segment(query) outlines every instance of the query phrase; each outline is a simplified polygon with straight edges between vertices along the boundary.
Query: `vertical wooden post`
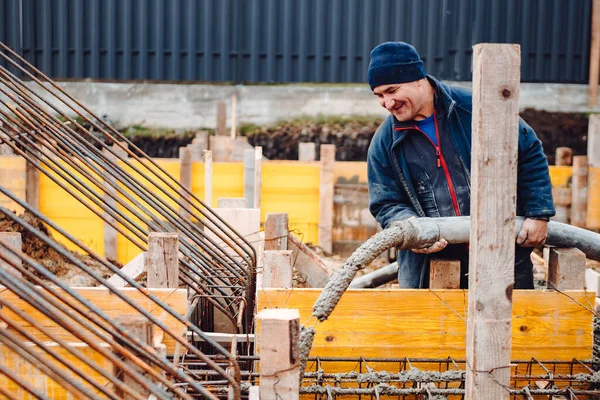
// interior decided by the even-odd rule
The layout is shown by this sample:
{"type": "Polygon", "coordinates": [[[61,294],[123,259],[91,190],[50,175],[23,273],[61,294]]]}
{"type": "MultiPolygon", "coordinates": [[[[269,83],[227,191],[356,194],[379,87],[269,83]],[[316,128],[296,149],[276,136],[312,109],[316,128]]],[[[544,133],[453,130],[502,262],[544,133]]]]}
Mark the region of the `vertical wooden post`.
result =
{"type": "Polygon", "coordinates": [[[588,163],[590,167],[600,167],[600,114],[590,114],[588,122],[587,149],[588,163]]]}
{"type": "Polygon", "coordinates": [[[265,235],[265,250],[287,250],[287,240],[289,231],[288,224],[288,213],[266,213],[264,229],[265,235]]]}
{"type": "MultiPolygon", "coordinates": [[[[105,211],[104,236],[104,255],[106,259],[118,260],[118,231],[110,225],[110,223],[115,224],[117,220],[105,211]]],[[[117,192],[116,188],[117,182],[115,178],[110,175],[105,182],[104,191],[104,201],[107,206],[117,207],[117,202],[111,195],[116,196],[117,192]]],[[[108,163],[117,163],[120,158],[127,158],[128,154],[127,151],[116,144],[112,144],[111,148],[114,154],[103,148],[103,153],[108,163]]],[[[122,144],[127,147],[126,143],[122,144]]]]}
{"type": "Polygon", "coordinates": [[[580,290],[584,288],[585,282],[586,256],[582,251],[576,248],[550,248],[549,252],[548,271],[548,288],[560,290],[580,290]]]}
{"type": "Polygon", "coordinates": [[[557,147],[555,153],[555,165],[560,166],[568,166],[572,165],[572,161],[573,153],[572,149],[568,147],[557,147]]]}
{"type": "Polygon", "coordinates": [[[26,187],[25,189],[26,201],[30,206],[36,210],[39,210],[40,204],[40,172],[34,165],[29,162],[26,162],[26,187]]]}
{"type": "Polygon", "coordinates": [[[147,288],[178,288],[179,284],[179,262],[178,258],[179,246],[178,234],[170,232],[150,232],[148,239],[148,251],[146,259],[147,279],[147,288]]]}
{"type": "Polygon", "coordinates": [[[571,225],[584,228],[586,225],[587,203],[588,197],[588,156],[574,156],[573,161],[571,195],[572,193],[571,208],[571,225]]]}
{"type": "Polygon", "coordinates": [[[321,146],[320,153],[321,170],[320,175],[320,194],[319,215],[318,238],[318,245],[327,253],[332,253],[332,239],[333,217],[334,172],[335,152],[335,145],[330,145],[326,144],[321,146]]]}
{"type": "Polygon", "coordinates": [[[315,161],[316,157],[316,144],[313,142],[305,142],[303,143],[299,143],[299,156],[298,160],[301,161],[315,161]]]}
{"type": "Polygon", "coordinates": [[[237,128],[236,126],[237,120],[236,122],[237,116],[237,97],[234,93],[231,97],[231,138],[233,141],[236,137],[236,132],[237,128]]]}
{"type": "MultiPolygon", "coordinates": [[[[22,251],[22,237],[21,233],[15,232],[0,232],[0,242],[4,242],[7,246],[15,250],[22,251]]],[[[0,253],[13,264],[20,266],[23,264],[21,258],[11,252],[0,243],[0,253]]],[[[5,270],[16,276],[20,277],[22,276],[21,272],[16,269],[10,264],[2,259],[0,259],[0,268],[5,270]]]]}
{"type": "Polygon", "coordinates": [[[262,147],[258,146],[254,148],[254,177],[253,200],[253,208],[261,209],[261,202],[262,180],[262,147]]]}
{"type": "Polygon", "coordinates": [[[596,230],[600,229],[600,114],[590,114],[589,119],[588,133],[587,137],[588,143],[587,149],[588,165],[587,200],[586,221],[585,228],[596,230]]]}
{"type": "Polygon", "coordinates": [[[263,287],[268,288],[286,288],[291,289],[293,284],[292,255],[292,250],[264,250],[263,269],[263,287]]]}
{"type": "MultiPolygon", "coordinates": [[[[116,316],[114,321],[120,324],[128,331],[130,335],[138,339],[143,343],[150,345],[152,344],[153,330],[153,324],[144,316],[139,315],[137,316],[116,316]]],[[[143,397],[146,398],[150,395],[150,391],[142,384],[138,382],[123,370],[115,366],[115,376],[125,383],[130,388],[143,397]]],[[[124,363],[131,369],[144,376],[148,377],[148,373],[141,368],[127,357],[123,357],[116,351],[117,356],[123,358],[124,363]]],[[[135,398],[115,387],[115,391],[119,398],[128,400],[135,398]]],[[[127,345],[120,337],[115,337],[116,341],[123,345],[127,345]]]]}
{"type": "Polygon", "coordinates": [[[598,90],[600,67],[600,0],[593,0],[592,5],[592,22],[591,29],[590,52],[589,82],[588,93],[588,106],[592,107],[598,105],[598,90]]]}
{"type": "Polygon", "coordinates": [[[204,161],[205,165],[204,178],[205,191],[204,196],[204,202],[208,207],[212,207],[212,180],[213,176],[212,169],[212,151],[207,149],[204,153],[204,161]]]}
{"type": "Polygon", "coordinates": [[[556,211],[556,215],[551,220],[564,223],[569,223],[571,212],[572,192],[572,188],[566,187],[552,187],[552,194],[556,211]]]}
{"type": "Polygon", "coordinates": [[[261,399],[278,399],[299,400],[300,370],[299,347],[299,321],[300,317],[298,309],[267,309],[262,311],[257,315],[261,325],[260,332],[260,383],[259,387],[261,399]]]}
{"type": "Polygon", "coordinates": [[[182,188],[180,192],[180,203],[184,205],[179,207],[179,211],[180,217],[185,220],[190,220],[190,213],[185,209],[191,209],[191,194],[182,189],[185,188],[191,192],[192,184],[192,153],[191,149],[184,147],[180,147],[179,150],[180,172],[180,177],[179,181],[182,188]]]}
{"type": "Polygon", "coordinates": [[[509,399],[509,394],[505,388],[509,386],[510,368],[512,309],[512,293],[514,282],[514,268],[517,164],[520,63],[520,46],[512,44],[478,44],[473,47],[473,62],[472,179],[470,244],[469,297],[468,301],[466,399],[509,399]]]}
{"type": "Polygon", "coordinates": [[[430,259],[430,276],[429,289],[460,289],[460,270],[461,264],[459,260],[430,259]]]}
{"type": "Polygon", "coordinates": [[[215,132],[216,136],[226,136],[226,118],[227,120],[226,111],[226,103],[223,101],[217,101],[216,128],[215,132]]]}
{"type": "Polygon", "coordinates": [[[255,149],[247,149],[243,151],[244,175],[244,196],[246,200],[246,208],[254,208],[254,199],[255,161],[255,149]]]}

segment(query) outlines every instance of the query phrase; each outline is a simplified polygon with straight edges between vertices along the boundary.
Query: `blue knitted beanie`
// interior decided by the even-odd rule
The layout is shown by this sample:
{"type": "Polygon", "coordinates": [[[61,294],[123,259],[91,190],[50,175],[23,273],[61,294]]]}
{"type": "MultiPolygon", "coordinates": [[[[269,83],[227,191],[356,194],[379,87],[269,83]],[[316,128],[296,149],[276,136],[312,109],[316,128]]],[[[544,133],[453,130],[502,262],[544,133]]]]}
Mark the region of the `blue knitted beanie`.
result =
{"type": "Polygon", "coordinates": [[[371,52],[371,58],[368,73],[368,81],[372,90],[376,87],[381,85],[410,82],[425,78],[426,74],[424,68],[423,63],[416,50],[413,46],[404,42],[385,42],[374,48],[371,52]]]}

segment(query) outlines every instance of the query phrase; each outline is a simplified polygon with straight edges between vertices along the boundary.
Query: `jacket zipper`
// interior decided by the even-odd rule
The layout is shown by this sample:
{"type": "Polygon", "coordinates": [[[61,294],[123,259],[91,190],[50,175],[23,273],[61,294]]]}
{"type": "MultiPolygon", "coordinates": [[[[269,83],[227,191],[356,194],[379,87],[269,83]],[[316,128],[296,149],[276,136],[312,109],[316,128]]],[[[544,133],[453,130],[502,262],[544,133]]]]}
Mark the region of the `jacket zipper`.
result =
{"type": "MultiPolygon", "coordinates": [[[[434,148],[436,153],[437,163],[438,168],[442,167],[446,178],[447,184],[451,197],[454,210],[457,217],[461,215],[454,186],[451,177],[450,173],[443,155],[441,149],[441,143],[439,135],[436,112],[434,110],[434,121],[437,141],[438,145],[436,146],[429,136],[415,125],[414,128],[415,129],[423,134],[427,138],[434,148]]],[[[412,129],[410,128],[393,128],[396,130],[412,129]]]]}

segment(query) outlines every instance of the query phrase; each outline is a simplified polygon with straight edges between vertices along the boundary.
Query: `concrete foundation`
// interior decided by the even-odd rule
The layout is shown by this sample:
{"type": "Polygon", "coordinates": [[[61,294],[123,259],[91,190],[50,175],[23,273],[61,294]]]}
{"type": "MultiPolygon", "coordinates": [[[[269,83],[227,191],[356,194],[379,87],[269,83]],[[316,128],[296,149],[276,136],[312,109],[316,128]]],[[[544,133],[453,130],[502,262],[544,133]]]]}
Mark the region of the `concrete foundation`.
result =
{"type": "MultiPolygon", "coordinates": [[[[331,115],[387,115],[387,111],[380,107],[376,99],[366,84],[346,85],[227,85],[148,83],[113,83],[81,81],[77,82],[61,82],[60,86],[100,116],[104,115],[116,126],[142,125],[150,127],[165,127],[179,129],[214,128],[216,124],[216,101],[227,101],[229,123],[231,95],[237,94],[237,124],[250,123],[260,125],[272,123],[278,120],[302,116],[331,115]]],[[[521,85],[520,108],[534,108],[554,112],[600,112],[600,107],[587,107],[587,85],[563,84],[538,84],[526,83],[521,85]]],[[[469,88],[471,82],[447,82],[469,88]]]]}

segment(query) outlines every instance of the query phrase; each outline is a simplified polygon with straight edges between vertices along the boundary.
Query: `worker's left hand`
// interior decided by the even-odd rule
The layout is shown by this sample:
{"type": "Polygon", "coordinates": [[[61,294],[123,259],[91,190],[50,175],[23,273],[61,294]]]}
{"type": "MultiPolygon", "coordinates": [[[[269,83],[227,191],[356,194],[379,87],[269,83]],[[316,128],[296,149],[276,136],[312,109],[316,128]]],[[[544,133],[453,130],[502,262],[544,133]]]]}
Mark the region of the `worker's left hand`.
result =
{"type": "Polygon", "coordinates": [[[547,238],[548,222],[543,220],[537,220],[528,218],[524,222],[516,240],[517,244],[522,247],[539,247],[543,246],[547,238]]]}

